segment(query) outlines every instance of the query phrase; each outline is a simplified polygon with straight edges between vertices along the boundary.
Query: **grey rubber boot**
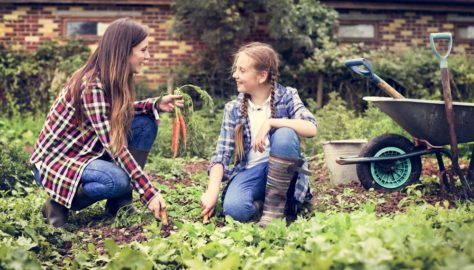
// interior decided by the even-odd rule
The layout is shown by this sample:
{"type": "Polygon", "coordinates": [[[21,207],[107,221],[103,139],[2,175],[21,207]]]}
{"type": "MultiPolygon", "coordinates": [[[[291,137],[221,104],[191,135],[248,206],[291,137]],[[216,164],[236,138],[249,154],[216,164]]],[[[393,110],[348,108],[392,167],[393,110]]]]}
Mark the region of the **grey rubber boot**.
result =
{"type": "MultiPolygon", "coordinates": [[[[133,199],[132,194],[132,190],[130,187],[130,191],[118,197],[107,200],[105,207],[105,212],[110,215],[115,216],[120,208],[131,204],[133,199]]],[[[143,169],[146,163],[149,151],[133,148],[129,148],[129,152],[131,153],[135,160],[141,167],[143,169]]],[[[137,209],[132,208],[128,211],[135,212],[137,209]]]]}
{"type": "Polygon", "coordinates": [[[67,222],[69,213],[69,209],[53,200],[50,198],[48,198],[45,203],[42,209],[42,214],[44,218],[46,218],[48,224],[49,224],[56,228],[61,227],[67,222]]]}
{"type": "Polygon", "coordinates": [[[263,208],[263,214],[258,224],[261,227],[266,227],[274,218],[283,218],[287,199],[287,192],[295,173],[292,169],[299,163],[300,159],[293,159],[281,158],[270,155],[269,160],[266,189],[265,192],[265,198],[263,208]]]}

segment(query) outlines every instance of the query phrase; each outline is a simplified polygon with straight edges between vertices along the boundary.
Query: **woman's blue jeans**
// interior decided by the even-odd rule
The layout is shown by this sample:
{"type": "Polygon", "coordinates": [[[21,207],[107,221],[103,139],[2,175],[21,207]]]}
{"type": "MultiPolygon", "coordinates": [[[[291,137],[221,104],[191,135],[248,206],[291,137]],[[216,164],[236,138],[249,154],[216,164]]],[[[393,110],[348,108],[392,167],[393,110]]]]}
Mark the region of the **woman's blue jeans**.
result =
{"type": "MultiPolygon", "coordinates": [[[[126,172],[112,161],[108,154],[104,155],[88,164],[85,168],[79,182],[83,184],[84,193],[90,198],[94,200],[98,200],[114,198],[118,197],[130,191],[130,179],[126,172]]],[[[150,150],[156,138],[158,130],[158,126],[154,118],[146,115],[138,115],[133,118],[131,129],[131,134],[128,138],[128,147],[146,151],[150,150]]],[[[40,175],[38,170],[35,167],[34,176],[37,182],[41,185],[40,175]]]]}
{"type": "MultiPolygon", "coordinates": [[[[258,200],[263,201],[265,196],[265,191],[267,179],[268,166],[268,162],[263,162],[241,172],[236,175],[229,184],[223,200],[223,211],[225,216],[229,215],[235,220],[243,222],[251,220],[255,215],[257,210],[253,203],[258,200]]],[[[300,158],[300,146],[299,139],[295,131],[290,128],[284,127],[276,130],[270,138],[270,154],[282,158],[300,158]]]]}

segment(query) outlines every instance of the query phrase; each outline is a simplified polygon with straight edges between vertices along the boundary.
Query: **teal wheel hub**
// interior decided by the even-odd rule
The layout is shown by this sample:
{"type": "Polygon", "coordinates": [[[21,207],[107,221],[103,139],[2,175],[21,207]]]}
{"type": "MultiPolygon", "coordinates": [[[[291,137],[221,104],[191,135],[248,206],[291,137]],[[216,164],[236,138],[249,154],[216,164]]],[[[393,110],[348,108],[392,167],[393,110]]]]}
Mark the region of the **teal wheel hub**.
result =
{"type": "MultiPolygon", "coordinates": [[[[388,163],[386,162],[371,162],[370,167],[371,173],[374,180],[376,182],[382,187],[392,189],[397,188],[401,186],[406,183],[409,179],[412,171],[411,159],[407,158],[405,159],[392,161],[388,163]]],[[[405,154],[405,152],[399,148],[395,147],[386,147],[379,150],[373,157],[382,157],[395,156],[405,154]]]]}

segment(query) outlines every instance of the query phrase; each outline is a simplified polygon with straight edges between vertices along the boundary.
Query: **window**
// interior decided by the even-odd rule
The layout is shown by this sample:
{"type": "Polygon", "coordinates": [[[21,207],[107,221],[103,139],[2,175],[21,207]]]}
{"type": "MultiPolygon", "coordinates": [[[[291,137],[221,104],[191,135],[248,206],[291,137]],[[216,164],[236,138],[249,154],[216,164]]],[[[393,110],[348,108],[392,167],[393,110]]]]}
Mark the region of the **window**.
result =
{"type": "Polygon", "coordinates": [[[457,35],[459,38],[460,39],[465,40],[474,41],[474,24],[472,25],[462,25],[457,27],[457,35]]]}
{"type": "Polygon", "coordinates": [[[339,25],[339,29],[338,34],[340,38],[346,40],[346,39],[355,40],[361,39],[362,40],[375,39],[375,26],[374,24],[366,23],[358,23],[354,24],[342,23],[339,25]]]}
{"type": "Polygon", "coordinates": [[[66,35],[94,36],[102,36],[104,32],[108,25],[108,23],[104,23],[95,21],[70,21],[66,22],[66,35]]]}

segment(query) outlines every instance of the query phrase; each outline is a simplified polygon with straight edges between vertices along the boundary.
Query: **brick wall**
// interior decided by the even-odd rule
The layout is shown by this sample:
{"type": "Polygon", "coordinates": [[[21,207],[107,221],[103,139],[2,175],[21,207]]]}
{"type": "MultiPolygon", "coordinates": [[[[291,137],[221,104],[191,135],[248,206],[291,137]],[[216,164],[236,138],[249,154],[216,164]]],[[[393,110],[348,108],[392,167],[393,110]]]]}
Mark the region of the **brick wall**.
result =
{"type": "MultiPolygon", "coordinates": [[[[40,43],[49,40],[60,38],[65,35],[65,26],[67,21],[72,19],[83,20],[97,20],[103,22],[110,22],[121,17],[129,17],[148,27],[150,32],[149,38],[151,59],[144,70],[142,76],[153,86],[166,83],[168,74],[171,68],[185,61],[193,59],[195,54],[203,45],[193,40],[173,40],[168,34],[173,16],[169,6],[111,5],[44,5],[34,4],[24,5],[0,4],[0,42],[11,48],[32,51],[36,49],[40,43]]],[[[92,50],[96,48],[97,38],[88,41],[92,50]]]]}
{"type": "MultiPolygon", "coordinates": [[[[174,40],[167,35],[171,26],[173,15],[168,4],[154,5],[129,4],[125,3],[104,5],[92,4],[0,4],[0,42],[10,47],[21,50],[35,50],[43,41],[60,38],[65,35],[65,26],[67,21],[72,19],[85,20],[97,20],[103,22],[109,22],[121,17],[130,17],[144,25],[148,26],[150,31],[150,48],[151,58],[143,75],[153,87],[167,82],[167,76],[174,66],[178,65],[184,61],[195,59],[195,55],[204,45],[194,40],[174,40]]],[[[473,41],[464,41],[457,39],[456,30],[459,25],[465,24],[474,25],[474,16],[472,12],[450,11],[426,11],[387,9],[383,8],[377,9],[357,9],[357,4],[352,3],[350,8],[336,7],[340,14],[340,22],[368,22],[376,25],[376,38],[370,41],[363,41],[369,48],[385,48],[391,52],[402,53],[411,47],[429,47],[429,33],[447,31],[454,33],[454,44],[453,53],[465,52],[470,54],[474,53],[474,46],[473,41]]],[[[355,40],[341,40],[341,44],[359,42],[355,40]]],[[[95,49],[96,39],[89,40],[91,48],[95,49]]]]}
{"type": "MultiPolygon", "coordinates": [[[[471,13],[449,12],[433,12],[378,10],[366,11],[368,10],[339,10],[339,17],[340,23],[349,22],[353,23],[357,22],[374,24],[376,27],[375,39],[371,41],[364,41],[365,45],[371,48],[383,48],[396,53],[402,53],[412,47],[430,48],[429,41],[429,34],[436,32],[451,32],[453,35],[453,53],[466,53],[470,54],[474,53],[474,40],[469,41],[460,39],[456,29],[463,25],[474,25],[474,15],[471,13]]],[[[356,40],[341,40],[342,44],[357,42],[356,40]]]]}

